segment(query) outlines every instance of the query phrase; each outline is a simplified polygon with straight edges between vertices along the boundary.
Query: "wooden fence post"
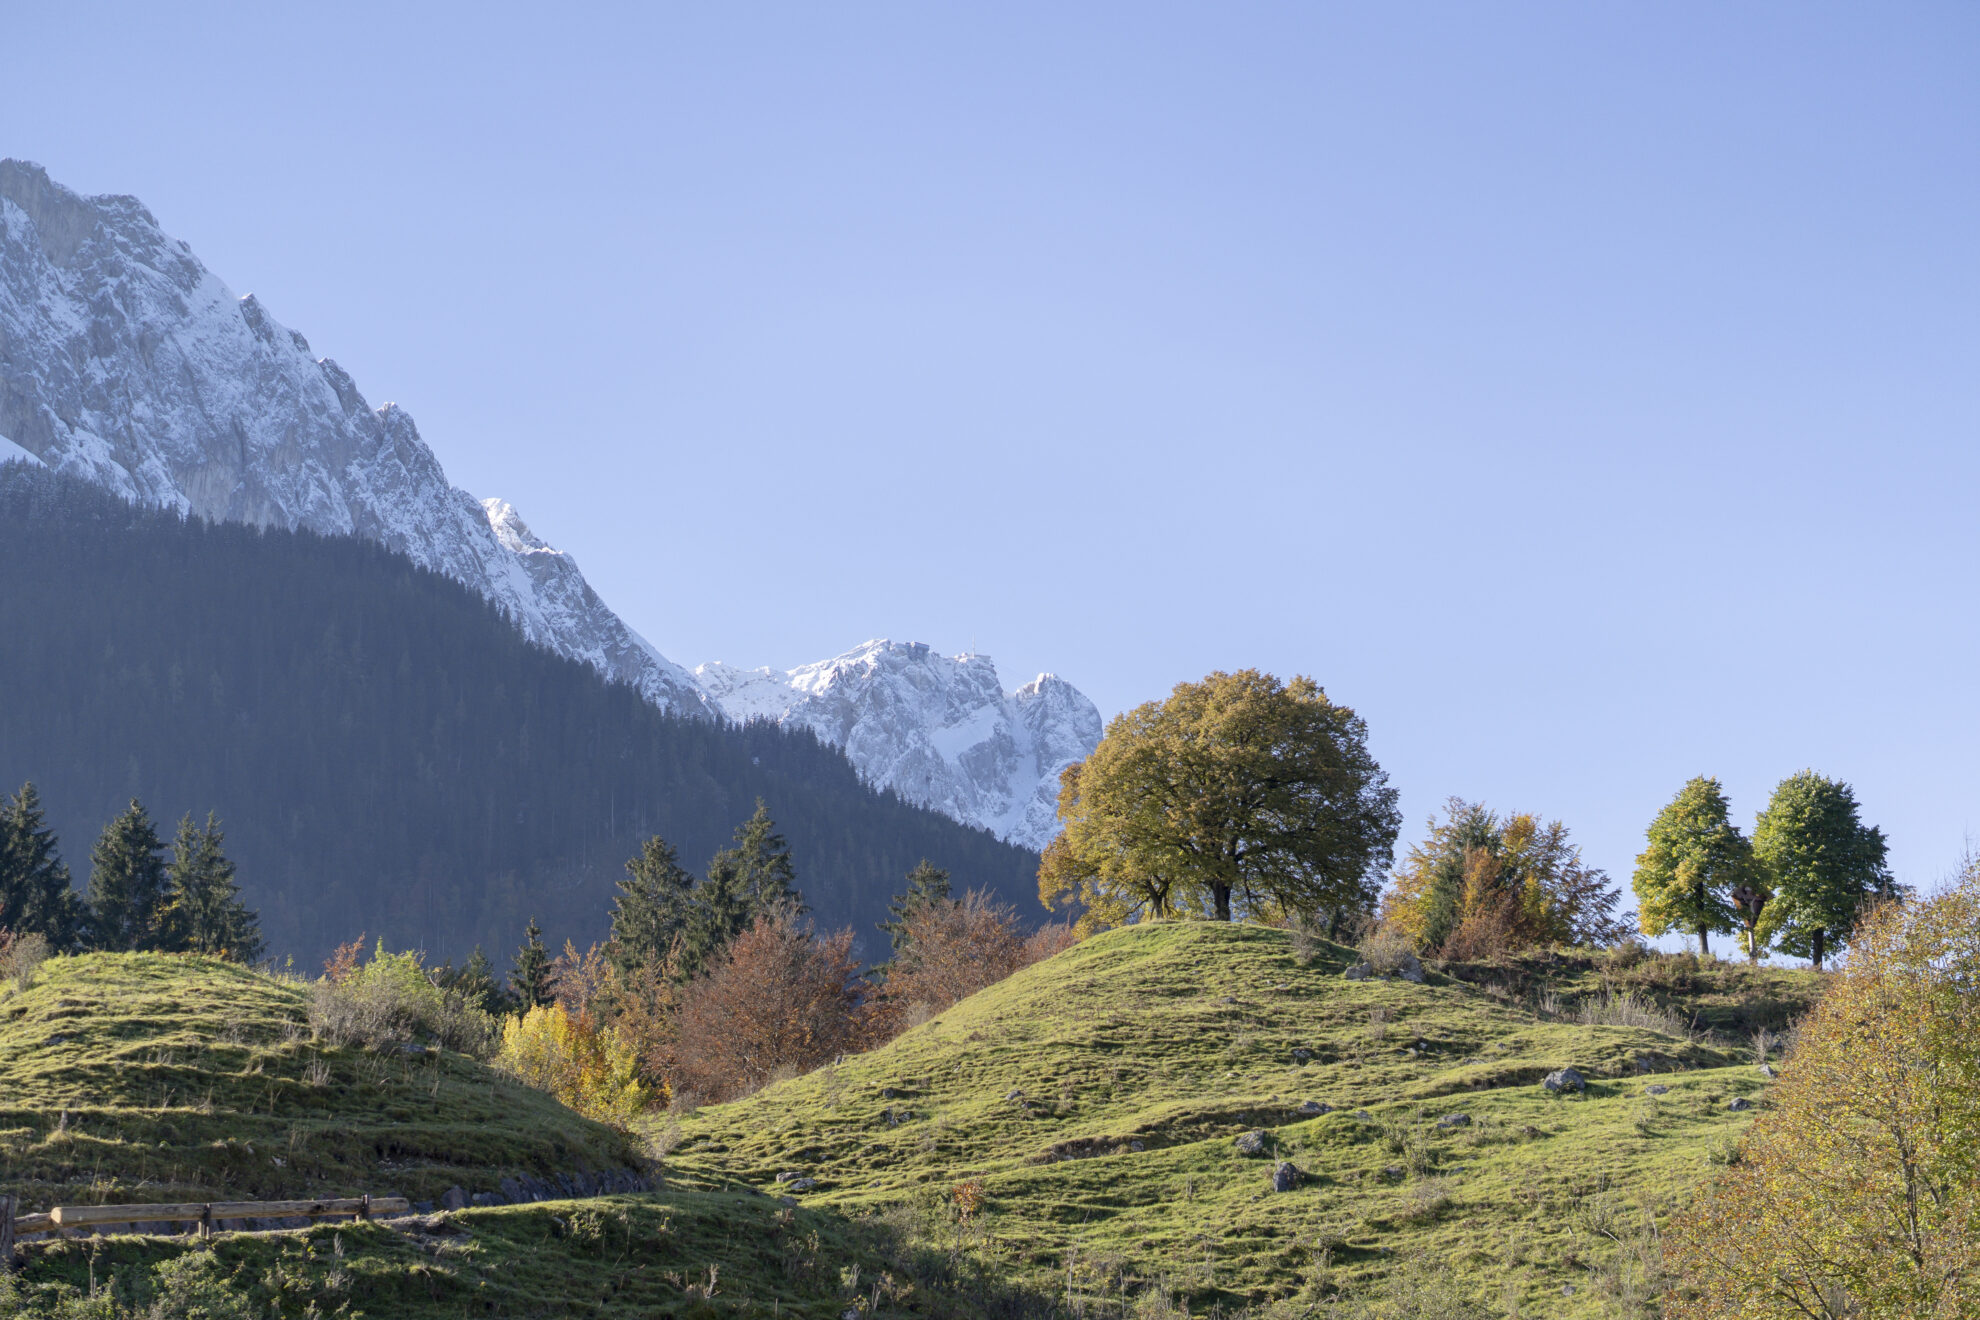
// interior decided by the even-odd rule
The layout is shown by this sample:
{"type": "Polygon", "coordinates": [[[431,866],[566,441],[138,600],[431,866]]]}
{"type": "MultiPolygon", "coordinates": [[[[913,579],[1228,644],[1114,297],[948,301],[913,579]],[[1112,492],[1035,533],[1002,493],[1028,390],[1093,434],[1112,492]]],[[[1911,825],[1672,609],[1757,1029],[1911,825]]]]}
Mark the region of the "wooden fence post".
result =
{"type": "Polygon", "coordinates": [[[15,1256],[15,1210],[16,1199],[12,1194],[0,1193],[0,1272],[11,1271],[15,1256]]]}

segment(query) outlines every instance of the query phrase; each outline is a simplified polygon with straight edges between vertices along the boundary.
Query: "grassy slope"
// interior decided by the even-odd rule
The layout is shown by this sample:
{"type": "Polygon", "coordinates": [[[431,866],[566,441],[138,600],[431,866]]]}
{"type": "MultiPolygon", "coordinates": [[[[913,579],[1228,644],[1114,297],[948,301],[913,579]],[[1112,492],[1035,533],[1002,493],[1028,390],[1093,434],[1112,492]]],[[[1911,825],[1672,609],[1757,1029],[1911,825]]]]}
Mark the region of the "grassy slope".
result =
{"type": "MultiPolygon", "coordinates": [[[[1630,1224],[1682,1195],[1747,1120],[1724,1102],[1766,1086],[1743,1056],[1646,1030],[1549,1022],[1458,981],[1354,983],[1339,978],[1348,951],[1328,946],[1302,967],[1283,931],[1195,924],[1114,931],[1018,975],[878,1051],[662,1126],[671,1153],[666,1190],[655,1195],[484,1209],[404,1227],[329,1225],[288,1235],[222,1235],[215,1249],[236,1283],[284,1314],[645,1316],[738,1313],[835,1317],[882,1283],[881,1314],[951,1314],[991,1276],[1040,1296],[1115,1297],[1158,1289],[1205,1307],[1316,1293],[1323,1247],[1331,1247],[1331,1285],[1358,1288],[1409,1260],[1428,1260],[1498,1310],[1517,1297],[1525,1315],[1622,1315],[1630,1224]],[[1293,1194],[1269,1192],[1270,1159],[1238,1155],[1231,1137],[1257,1126],[1309,1176],[1293,1194]],[[1547,1097],[1537,1077],[1570,1062],[1592,1078],[1585,1099],[1547,1097]],[[986,1185],[986,1206],[970,1224],[957,1224],[951,1190],[972,1177],[986,1185]],[[772,1197],[785,1170],[820,1180],[791,1210],[772,1197]],[[1315,1119],[1294,1112],[1308,1098],[1339,1110],[1315,1119]],[[1472,1126],[1438,1130],[1435,1117],[1460,1111],[1472,1126]],[[692,1295],[715,1269],[714,1302],[692,1295]],[[1653,1080],[1672,1089],[1653,1103],[1642,1092],[1653,1080]]],[[[414,1060],[316,1048],[300,1031],[302,988],[211,961],[127,955],[55,961],[29,991],[0,1001],[0,1170],[29,1203],[370,1190],[428,1196],[451,1182],[485,1188],[503,1168],[542,1172],[622,1157],[616,1138],[458,1055],[414,1060]]],[[[35,1291],[188,1249],[186,1241],[133,1237],[36,1245],[25,1280],[35,1291]]],[[[1563,967],[1555,980],[1592,990],[1591,969],[1563,967]]]]}
{"type": "MultiPolygon", "coordinates": [[[[20,1194],[24,1211],[62,1204],[301,1196],[373,1191],[430,1199],[451,1185],[491,1190],[501,1175],[621,1166],[635,1155],[623,1138],[455,1053],[412,1058],[321,1047],[304,1031],[304,988],[215,960],[151,955],[92,955],[46,963],[29,990],[0,996],[0,1188],[20,1194]]],[[[294,1234],[219,1234],[213,1246],[233,1283],[282,1316],[351,1314],[409,1320],[470,1314],[631,1316],[776,1313],[834,1319],[882,1278],[953,1276],[953,1266],[904,1247],[879,1224],[855,1223],[827,1209],[792,1209],[754,1192],[688,1190],[479,1209],[391,1225],[323,1224],[294,1234]],[[714,1278],[712,1303],[694,1296],[714,1278]]],[[[23,1283],[30,1304],[194,1248],[189,1239],[134,1235],[26,1244],[23,1283]]]]}
{"type": "Polygon", "coordinates": [[[418,1058],[323,1047],[307,1034],[303,987],[215,960],[163,955],[96,955],[49,961],[30,988],[0,1000],[0,1167],[27,1210],[62,1203],[274,1198],[371,1192],[434,1200],[450,1186],[492,1191],[502,1175],[624,1167],[635,1155],[623,1138],[462,1055],[433,1051],[418,1058]]]}
{"type": "Polygon", "coordinates": [[[1512,1292],[1531,1314],[1614,1314],[1630,1286],[1613,1237],[1682,1196],[1748,1120],[1726,1101],[1761,1094],[1767,1083],[1744,1055],[1643,1029],[1547,1022],[1455,981],[1353,983],[1339,977],[1349,953],[1331,946],[1301,967],[1286,933],[1258,927],[1182,924],[1111,931],[976,996],[882,1049],[683,1120],[669,1165],[673,1178],[770,1189],[786,1170],[819,1180],[805,1203],[847,1210],[918,1206],[924,1233],[958,1233],[1019,1280],[1094,1294],[1161,1286],[1201,1307],[1316,1293],[1324,1247],[1331,1247],[1332,1285],[1364,1285],[1407,1258],[1448,1264],[1480,1299],[1502,1308],[1512,1292]],[[1271,1159],[1239,1155],[1232,1138],[1253,1127],[1270,1131],[1275,1152],[1309,1174],[1298,1192],[1270,1192],[1271,1159]],[[985,1183],[987,1206],[970,1229],[941,1228],[954,1186],[973,1177],[985,1183]],[[1556,1099],[1537,1084],[1546,1071],[1571,1063],[1592,1080],[1585,1098],[1556,1099]],[[1314,1119],[1295,1112],[1309,1098],[1337,1110],[1314,1119]],[[1439,1130],[1435,1118],[1467,1113],[1470,1127],[1439,1130]],[[1652,1081],[1671,1087],[1660,1099],[1644,1094],[1652,1081]]]}

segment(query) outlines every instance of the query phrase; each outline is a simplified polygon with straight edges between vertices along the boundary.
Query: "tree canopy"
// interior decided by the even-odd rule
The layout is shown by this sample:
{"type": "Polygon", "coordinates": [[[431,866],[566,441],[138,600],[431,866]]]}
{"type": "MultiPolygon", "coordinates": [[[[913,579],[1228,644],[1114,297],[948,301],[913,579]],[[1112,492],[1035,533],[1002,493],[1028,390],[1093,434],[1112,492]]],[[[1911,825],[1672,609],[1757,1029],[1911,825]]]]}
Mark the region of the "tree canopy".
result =
{"type": "Polygon", "coordinates": [[[1475,957],[1510,949],[1559,944],[1604,947],[1626,939],[1632,926],[1614,915],[1620,897],[1610,889],[1607,874],[1584,863],[1564,824],[1521,812],[1502,818],[1484,806],[1453,798],[1447,802],[1444,821],[1431,820],[1425,841],[1412,846],[1383,905],[1384,922],[1406,932],[1420,950],[1442,952],[1449,957],[1475,957]]]}
{"type": "Polygon", "coordinates": [[[1644,935],[1656,936],[1675,929],[1696,935],[1701,953],[1709,953],[1709,933],[1733,931],[1738,915],[1731,899],[1734,889],[1758,883],[1761,874],[1748,841],[1731,820],[1728,801],[1717,779],[1701,776],[1688,781],[1652,822],[1647,831],[1647,848],[1638,858],[1632,885],[1639,902],[1639,922],[1644,935]]]}
{"type": "Polygon", "coordinates": [[[159,919],[166,892],[165,864],[161,856],[162,844],[143,805],[133,798],[126,809],[106,825],[92,852],[88,898],[90,909],[90,944],[96,948],[115,952],[153,948],[159,936],[159,919]]]}
{"type": "Polygon", "coordinates": [[[1064,829],[1042,858],[1038,891],[1047,908],[1078,904],[1082,930],[1183,913],[1228,920],[1237,915],[1318,917],[1337,929],[1347,916],[1371,909],[1400,824],[1395,792],[1368,749],[1366,723],[1350,708],[1334,703],[1310,677],[1285,682],[1254,669],[1179,684],[1164,701],[1148,703],[1113,719],[1092,755],[1063,775],[1058,811],[1064,829]]]}
{"type": "Polygon", "coordinates": [[[223,853],[224,837],[217,816],[210,811],[203,826],[195,825],[189,813],[179,821],[171,861],[166,871],[167,891],[158,919],[157,944],[168,951],[204,953],[250,964],[260,957],[263,946],[256,915],[239,900],[234,865],[223,853]]]}
{"type": "Polygon", "coordinates": [[[1774,889],[1761,917],[1760,934],[1788,953],[1809,958],[1819,969],[1827,952],[1843,948],[1865,904],[1876,898],[1896,897],[1899,889],[1886,865],[1887,845],[1882,831],[1862,824],[1851,786],[1806,769],[1780,782],[1756,824],[1752,847],[1774,889]]]}

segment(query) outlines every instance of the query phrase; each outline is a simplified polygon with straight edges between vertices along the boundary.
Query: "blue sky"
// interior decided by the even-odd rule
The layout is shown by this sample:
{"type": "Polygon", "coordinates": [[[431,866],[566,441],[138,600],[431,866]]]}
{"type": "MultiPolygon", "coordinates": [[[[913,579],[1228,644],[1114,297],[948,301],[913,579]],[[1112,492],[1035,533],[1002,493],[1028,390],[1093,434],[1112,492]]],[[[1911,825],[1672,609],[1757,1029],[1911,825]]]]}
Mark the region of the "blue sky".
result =
{"type": "Polygon", "coordinates": [[[219,274],[350,369],[371,401],[406,405],[459,485],[512,499],[538,533],[575,554],[604,597],[675,660],[793,666],[882,635],[993,654],[1010,684],[1052,668],[1114,713],[1216,667],[1310,673],[1362,713],[1405,801],[1410,831],[1450,793],[1566,819],[1592,861],[1625,879],[1647,820],[1690,774],[1717,773],[1748,820],[1778,779],[1806,765],[1853,781],[1906,880],[1934,882],[1980,825],[1980,530],[1980,9],[1968,4],[641,6],[574,15],[500,6],[11,6],[0,153],[38,160],[77,189],[136,193],[219,274]]]}

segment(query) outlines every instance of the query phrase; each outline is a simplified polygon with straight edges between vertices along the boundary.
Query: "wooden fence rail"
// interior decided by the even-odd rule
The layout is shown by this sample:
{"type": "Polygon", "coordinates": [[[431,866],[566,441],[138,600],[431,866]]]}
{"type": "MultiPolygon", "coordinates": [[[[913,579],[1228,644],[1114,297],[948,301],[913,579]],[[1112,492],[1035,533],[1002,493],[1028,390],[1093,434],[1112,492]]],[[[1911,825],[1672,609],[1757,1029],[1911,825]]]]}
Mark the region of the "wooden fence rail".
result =
{"type": "Polygon", "coordinates": [[[211,1233],[216,1222],[233,1219],[353,1216],[359,1220],[382,1214],[404,1214],[411,1209],[407,1198],[370,1196],[308,1200],[75,1206],[58,1206],[45,1213],[15,1215],[13,1196],[0,1195],[0,1266],[10,1262],[12,1243],[19,1237],[78,1227],[100,1227],[159,1222],[197,1222],[203,1236],[211,1233]]]}

